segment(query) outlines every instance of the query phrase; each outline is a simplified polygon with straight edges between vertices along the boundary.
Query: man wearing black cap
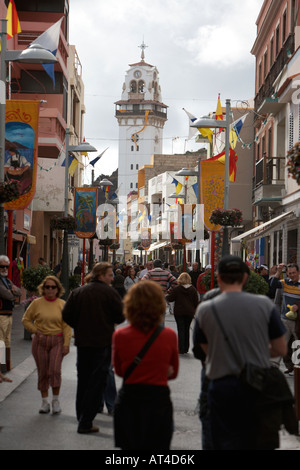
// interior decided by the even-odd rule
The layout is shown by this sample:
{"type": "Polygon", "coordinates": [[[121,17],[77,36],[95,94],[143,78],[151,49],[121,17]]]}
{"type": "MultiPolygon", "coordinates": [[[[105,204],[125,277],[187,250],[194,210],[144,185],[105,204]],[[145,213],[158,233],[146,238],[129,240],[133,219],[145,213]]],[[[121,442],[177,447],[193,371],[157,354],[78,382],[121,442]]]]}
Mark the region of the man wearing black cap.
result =
{"type": "Polygon", "coordinates": [[[242,386],[238,377],[244,364],[250,363],[263,368],[270,368],[270,356],[274,357],[286,354],[286,342],[284,338],[285,329],[281,321],[275,306],[267,296],[256,295],[248,293],[242,290],[247,281],[249,274],[249,269],[241,258],[229,255],[223,258],[219,263],[217,276],[221,294],[211,300],[201,303],[197,311],[197,320],[200,328],[201,346],[206,354],[206,374],[210,382],[208,395],[213,446],[213,450],[228,450],[255,449],[255,423],[253,417],[253,396],[242,386]],[[226,333],[225,338],[213,310],[213,305],[226,333]],[[227,339],[228,338],[235,354],[230,349],[227,339]]]}

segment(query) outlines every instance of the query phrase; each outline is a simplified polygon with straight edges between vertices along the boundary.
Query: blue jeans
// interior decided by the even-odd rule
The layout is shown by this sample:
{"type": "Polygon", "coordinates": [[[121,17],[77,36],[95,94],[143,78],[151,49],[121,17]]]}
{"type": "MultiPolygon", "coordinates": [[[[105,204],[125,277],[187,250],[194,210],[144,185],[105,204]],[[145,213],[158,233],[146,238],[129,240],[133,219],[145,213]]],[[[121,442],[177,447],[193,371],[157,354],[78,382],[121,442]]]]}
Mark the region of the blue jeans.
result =
{"type": "Polygon", "coordinates": [[[114,372],[113,373],[112,365],[110,365],[108,373],[107,382],[105,390],[103,395],[102,396],[100,407],[99,411],[102,412],[105,403],[107,409],[109,413],[113,412],[115,402],[117,394],[114,372]]]}
{"type": "Polygon", "coordinates": [[[109,368],[111,361],[111,344],[108,347],[101,348],[77,347],[77,383],[76,406],[76,412],[78,423],[79,421],[78,427],[82,429],[90,429],[93,424],[93,420],[98,412],[100,405],[102,396],[104,392],[106,385],[109,368]]]}
{"type": "Polygon", "coordinates": [[[209,384],[208,397],[211,431],[213,450],[247,450],[254,448],[255,438],[254,403],[255,398],[253,394],[242,386],[239,380],[236,376],[227,376],[216,380],[211,380],[209,384]]]}

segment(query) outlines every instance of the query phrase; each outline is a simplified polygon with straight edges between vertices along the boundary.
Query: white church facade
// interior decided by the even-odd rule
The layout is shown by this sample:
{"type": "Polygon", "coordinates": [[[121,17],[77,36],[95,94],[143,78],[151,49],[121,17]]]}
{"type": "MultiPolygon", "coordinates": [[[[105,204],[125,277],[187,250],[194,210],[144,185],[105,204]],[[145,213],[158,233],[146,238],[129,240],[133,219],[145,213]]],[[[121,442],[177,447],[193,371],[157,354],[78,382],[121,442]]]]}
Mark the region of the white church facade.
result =
{"type": "Polygon", "coordinates": [[[159,73],[156,67],[145,62],[144,57],[144,51],[146,47],[144,43],[140,46],[142,50],[140,62],[129,65],[123,85],[121,99],[115,103],[116,109],[116,116],[119,128],[118,184],[119,192],[118,197],[127,197],[130,192],[138,190],[138,172],[141,167],[150,163],[152,154],[161,154],[163,149],[163,131],[164,125],[167,120],[167,107],[162,101],[161,90],[159,82],[159,73]]]}

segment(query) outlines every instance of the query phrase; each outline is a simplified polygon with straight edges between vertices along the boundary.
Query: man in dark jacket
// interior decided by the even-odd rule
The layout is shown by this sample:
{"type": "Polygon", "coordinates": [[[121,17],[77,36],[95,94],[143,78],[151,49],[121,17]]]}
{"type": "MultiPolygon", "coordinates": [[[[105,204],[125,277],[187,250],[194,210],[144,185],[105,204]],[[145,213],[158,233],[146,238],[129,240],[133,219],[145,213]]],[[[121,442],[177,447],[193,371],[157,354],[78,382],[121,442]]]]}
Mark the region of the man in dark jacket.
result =
{"type": "MultiPolygon", "coordinates": [[[[13,313],[14,303],[17,298],[21,296],[21,289],[14,285],[10,279],[8,279],[8,272],[10,261],[8,257],[2,254],[0,257],[0,342],[4,342],[5,346],[6,358],[6,370],[10,372],[11,368],[10,348],[11,340],[12,318],[13,313]]],[[[0,359],[0,370],[1,368],[1,357],[0,359]]]]}
{"type": "Polygon", "coordinates": [[[192,265],[192,269],[189,273],[189,274],[191,278],[192,284],[196,289],[197,287],[197,282],[199,275],[203,273],[202,269],[201,268],[201,264],[197,262],[193,262],[192,265]]]}
{"type": "Polygon", "coordinates": [[[124,322],[121,297],[111,286],[113,278],[113,269],[109,263],[97,263],[86,279],[87,284],[74,290],[70,295],[63,310],[63,320],[74,329],[75,337],[75,344],[77,348],[77,377],[78,375],[76,402],[76,411],[78,422],[78,433],[84,433],[96,432],[100,429],[92,424],[98,411],[106,384],[111,358],[111,344],[114,325],[124,322]]]}

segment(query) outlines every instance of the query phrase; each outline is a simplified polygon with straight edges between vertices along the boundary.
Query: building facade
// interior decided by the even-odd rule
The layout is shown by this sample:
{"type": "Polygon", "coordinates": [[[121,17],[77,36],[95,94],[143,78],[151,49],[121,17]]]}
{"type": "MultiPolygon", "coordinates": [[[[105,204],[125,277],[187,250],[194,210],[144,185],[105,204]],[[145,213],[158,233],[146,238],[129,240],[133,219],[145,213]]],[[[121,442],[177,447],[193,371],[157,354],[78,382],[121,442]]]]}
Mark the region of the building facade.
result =
{"type": "MultiPolygon", "coordinates": [[[[21,50],[27,47],[43,33],[60,20],[58,49],[56,54],[57,62],[54,67],[54,80],[47,74],[42,65],[34,64],[11,65],[10,74],[10,99],[41,100],[39,123],[38,154],[38,168],[36,194],[31,204],[24,213],[28,235],[22,250],[22,254],[25,260],[25,265],[36,265],[41,256],[52,267],[59,263],[62,253],[62,233],[51,229],[50,221],[53,216],[63,216],[65,208],[65,169],[62,165],[65,159],[66,138],[66,129],[69,129],[69,145],[76,145],[82,141],[84,108],[84,88],[82,78],[82,70],[75,46],[70,46],[68,41],[69,21],[69,2],[61,0],[28,2],[24,0],[15,0],[17,10],[22,31],[7,42],[8,49],[15,50],[21,50]]],[[[73,200],[74,188],[81,185],[82,169],[81,156],[76,154],[79,164],[73,175],[68,174],[68,214],[73,215],[73,200]]],[[[78,249],[73,246],[70,250],[71,268],[78,262],[78,249]]],[[[20,251],[20,241],[14,236],[13,256],[18,256],[20,251]]],[[[19,226],[15,225],[14,231],[18,236],[19,226]]],[[[2,17],[6,17],[6,6],[2,12],[2,17]]],[[[18,215],[16,222],[24,219],[18,215]]]]}
{"type": "Polygon", "coordinates": [[[287,166],[287,153],[300,138],[299,127],[299,103],[297,89],[297,77],[299,73],[300,20],[299,15],[299,0],[265,0],[257,19],[257,36],[251,52],[256,57],[255,120],[255,154],[253,188],[253,211],[254,229],[236,238],[235,243],[243,243],[248,253],[252,253],[258,265],[264,263],[270,266],[280,263],[298,262],[300,245],[299,232],[299,185],[289,177],[287,166]]]}

